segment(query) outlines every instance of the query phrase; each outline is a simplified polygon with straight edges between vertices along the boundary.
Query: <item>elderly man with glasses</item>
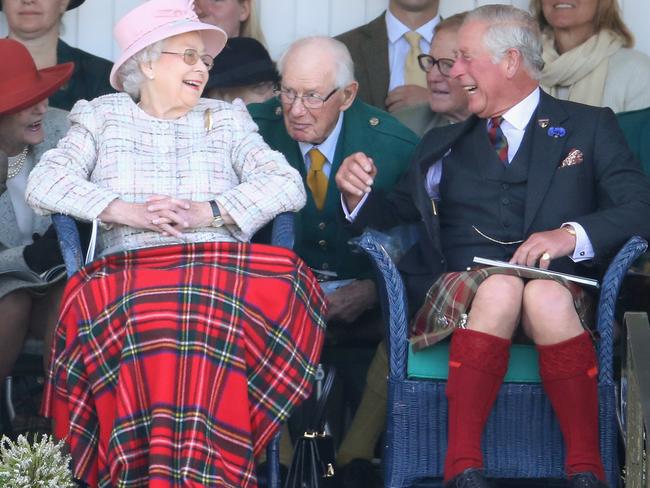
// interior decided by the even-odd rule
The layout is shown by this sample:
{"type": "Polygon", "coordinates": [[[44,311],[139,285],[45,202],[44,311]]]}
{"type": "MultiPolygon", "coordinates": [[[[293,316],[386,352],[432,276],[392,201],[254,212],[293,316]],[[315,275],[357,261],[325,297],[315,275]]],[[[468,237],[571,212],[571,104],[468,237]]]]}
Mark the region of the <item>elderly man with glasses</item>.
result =
{"type": "Polygon", "coordinates": [[[541,35],[534,19],[527,12],[505,5],[486,5],[469,13],[458,32],[456,60],[449,74],[463,85],[469,97],[469,109],[474,115],[465,122],[431,131],[424,137],[408,174],[385,199],[372,185],[382,170],[358,154],[345,160],[335,178],[344,198],[348,218],[358,230],[371,224],[388,226],[405,221],[417,221],[422,229],[420,242],[398,265],[404,276],[411,306],[425,302],[415,318],[411,342],[416,349],[426,347],[451,332],[447,392],[448,404],[448,442],[444,470],[446,487],[490,487],[484,476],[481,443],[482,433],[507,369],[511,341],[518,328],[537,345],[541,380],[559,423],[566,445],[565,471],[571,488],[606,488],[599,446],[597,376],[598,367],[589,326],[589,293],[573,282],[561,279],[528,279],[511,275],[501,266],[474,268],[473,258],[477,256],[585,276],[595,273],[631,235],[650,236],[650,184],[632,154],[611,110],[558,100],[540,91],[538,80],[543,65],[541,35]]]}
{"type": "Polygon", "coordinates": [[[386,112],[370,106],[357,99],[358,84],[355,80],[352,60],[346,47],[341,42],[325,37],[313,37],[295,41],[278,61],[282,81],[276,93],[278,98],[262,104],[249,105],[249,109],[265,141],[273,148],[283,153],[291,165],[301,172],[308,191],[308,204],[298,213],[296,251],[322,278],[345,284],[328,295],[329,308],[328,323],[339,325],[328,332],[339,331],[339,340],[356,339],[360,329],[372,329],[372,342],[376,344],[380,337],[379,315],[375,313],[377,298],[369,263],[358,254],[353,254],[347,241],[350,237],[337,220],[337,212],[340,207],[340,193],[332,180],[342,161],[351,154],[361,152],[383,169],[375,182],[376,187],[388,191],[407,168],[418,140],[415,135],[386,112]]]}

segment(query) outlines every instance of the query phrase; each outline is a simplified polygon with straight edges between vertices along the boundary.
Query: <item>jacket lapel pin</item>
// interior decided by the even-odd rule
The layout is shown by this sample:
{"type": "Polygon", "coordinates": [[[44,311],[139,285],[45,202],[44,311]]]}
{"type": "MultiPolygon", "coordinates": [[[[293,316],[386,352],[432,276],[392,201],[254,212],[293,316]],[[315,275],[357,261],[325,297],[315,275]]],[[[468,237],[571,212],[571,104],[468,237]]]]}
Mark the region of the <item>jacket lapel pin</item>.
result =
{"type": "Polygon", "coordinates": [[[544,129],[548,127],[550,122],[550,120],[545,118],[540,118],[542,119],[538,119],[538,124],[540,128],[544,129]]]}
{"type": "Polygon", "coordinates": [[[578,149],[572,148],[562,162],[560,166],[561,168],[576,165],[582,163],[584,158],[582,152],[578,149]]]}
{"type": "Polygon", "coordinates": [[[548,136],[555,138],[560,138],[565,136],[566,135],[566,131],[567,130],[562,127],[549,127],[547,132],[548,136]]]}

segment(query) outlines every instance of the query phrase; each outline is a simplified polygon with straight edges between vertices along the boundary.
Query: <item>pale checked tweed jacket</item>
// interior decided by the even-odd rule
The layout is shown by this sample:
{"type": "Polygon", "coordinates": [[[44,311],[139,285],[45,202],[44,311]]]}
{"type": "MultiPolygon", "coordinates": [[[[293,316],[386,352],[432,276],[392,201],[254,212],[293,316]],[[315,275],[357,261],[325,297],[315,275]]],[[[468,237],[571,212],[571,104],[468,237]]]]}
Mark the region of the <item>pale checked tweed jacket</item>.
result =
{"type": "MultiPolygon", "coordinates": [[[[185,116],[172,120],[157,119],[143,112],[126,93],[102,96],[91,101],[78,101],[70,113],[71,129],[55,148],[45,153],[30,175],[26,195],[27,202],[40,214],[65,213],[82,220],[94,220],[110,202],[117,198],[130,202],[144,202],[151,195],[167,195],[198,201],[216,199],[237,224],[219,228],[207,227],[185,233],[186,242],[215,241],[248,241],[254,232],[281,212],[298,210],[304,206],[306,197],[301,177],[286,161],[283,155],[269,148],[259,134],[243,103],[237,99],[233,104],[204,98],[185,116]]],[[[129,249],[179,243],[178,239],[151,231],[116,225],[109,229],[101,228],[98,243],[100,255],[129,249]]]]}

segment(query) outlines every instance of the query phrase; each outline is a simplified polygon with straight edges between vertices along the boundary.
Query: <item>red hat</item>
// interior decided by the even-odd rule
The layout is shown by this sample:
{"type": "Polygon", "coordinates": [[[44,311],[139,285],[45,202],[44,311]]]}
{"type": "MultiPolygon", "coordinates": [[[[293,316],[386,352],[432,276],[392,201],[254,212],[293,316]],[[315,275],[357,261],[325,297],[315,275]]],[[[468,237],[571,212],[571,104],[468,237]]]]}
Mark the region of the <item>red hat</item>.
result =
{"type": "MultiPolygon", "coordinates": [[[[82,4],[85,0],[71,0],[67,7],[67,9],[68,11],[73,9],[76,8],[82,4]]],[[[2,4],[0,1],[0,11],[2,11],[2,4]]]]}
{"type": "Polygon", "coordinates": [[[0,115],[6,115],[15,113],[21,110],[32,106],[50,96],[64,84],[68,81],[72,74],[74,67],[72,62],[56,65],[38,71],[28,49],[17,41],[10,39],[0,39],[0,84],[0,115]]]}

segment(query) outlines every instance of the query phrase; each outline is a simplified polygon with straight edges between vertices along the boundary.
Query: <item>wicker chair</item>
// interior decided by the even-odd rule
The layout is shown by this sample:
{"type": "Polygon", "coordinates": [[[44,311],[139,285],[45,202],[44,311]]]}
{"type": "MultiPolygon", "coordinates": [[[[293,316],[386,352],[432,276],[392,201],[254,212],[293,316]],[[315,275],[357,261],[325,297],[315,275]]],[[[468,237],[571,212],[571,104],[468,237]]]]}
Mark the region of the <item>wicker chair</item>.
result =
{"type": "MultiPolygon", "coordinates": [[[[387,330],[389,362],[387,423],[384,450],[384,478],[386,487],[396,488],[409,486],[421,478],[442,478],[447,439],[447,402],[445,394],[446,380],[414,380],[407,376],[408,343],[407,338],[407,302],[401,277],[386,251],[379,242],[375,231],[367,231],[357,241],[357,245],[370,257],[376,272],[381,304],[387,330]]],[[[564,478],[564,446],[559,426],[540,383],[504,383],[487,424],[483,439],[486,475],[495,478],[564,478]]],[[[622,248],[610,265],[602,282],[597,317],[597,327],[600,337],[597,350],[599,361],[600,431],[601,452],[609,484],[613,488],[619,484],[619,468],[617,450],[616,387],[613,375],[613,339],[615,302],[623,279],[630,264],[647,249],[647,241],[634,236],[622,248]]]]}
{"type": "MultiPolygon", "coordinates": [[[[72,275],[83,266],[84,258],[77,227],[74,219],[68,216],[57,214],[52,217],[57,233],[68,276],[72,275]]],[[[281,247],[292,249],[294,244],[294,215],[290,213],[283,213],[276,217],[273,223],[271,240],[272,244],[281,247]]],[[[279,432],[267,446],[267,488],[280,488],[279,432]]]]}

